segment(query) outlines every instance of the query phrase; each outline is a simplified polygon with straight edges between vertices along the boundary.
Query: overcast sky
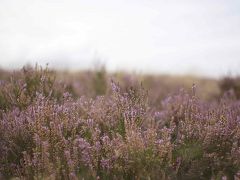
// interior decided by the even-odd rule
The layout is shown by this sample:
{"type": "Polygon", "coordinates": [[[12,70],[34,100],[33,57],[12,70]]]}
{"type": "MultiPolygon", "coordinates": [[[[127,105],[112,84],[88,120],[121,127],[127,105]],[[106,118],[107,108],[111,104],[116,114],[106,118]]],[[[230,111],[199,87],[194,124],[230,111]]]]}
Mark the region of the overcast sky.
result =
{"type": "Polygon", "coordinates": [[[18,68],[28,63],[50,64],[51,67],[75,69],[92,67],[94,62],[99,60],[105,64],[108,70],[127,70],[140,72],[182,74],[190,73],[216,77],[228,74],[240,74],[240,0],[107,0],[4,0],[0,0],[0,68],[18,68]]]}

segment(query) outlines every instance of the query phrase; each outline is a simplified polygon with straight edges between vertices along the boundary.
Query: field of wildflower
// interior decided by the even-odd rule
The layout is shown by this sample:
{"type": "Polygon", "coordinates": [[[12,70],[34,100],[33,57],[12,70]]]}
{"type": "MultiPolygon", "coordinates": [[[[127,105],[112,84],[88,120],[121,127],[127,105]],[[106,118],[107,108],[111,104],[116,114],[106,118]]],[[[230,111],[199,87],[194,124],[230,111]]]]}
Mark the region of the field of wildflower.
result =
{"type": "Polygon", "coordinates": [[[80,179],[153,179],[240,179],[240,79],[228,77],[220,80],[216,80],[187,77],[177,78],[166,76],[160,77],[156,76],[121,73],[109,74],[102,68],[91,71],[83,71],[78,73],[56,72],[47,68],[27,66],[13,72],[1,70],[0,75],[0,179],[67,179],[71,180],[80,179]]]}

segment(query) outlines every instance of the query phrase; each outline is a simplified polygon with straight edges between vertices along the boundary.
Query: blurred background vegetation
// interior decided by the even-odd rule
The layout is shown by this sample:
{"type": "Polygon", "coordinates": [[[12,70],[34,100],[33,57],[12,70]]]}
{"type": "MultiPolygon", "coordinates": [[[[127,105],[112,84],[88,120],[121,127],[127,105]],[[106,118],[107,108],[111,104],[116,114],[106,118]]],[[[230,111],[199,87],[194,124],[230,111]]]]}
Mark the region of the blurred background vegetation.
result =
{"type": "Polygon", "coordinates": [[[45,95],[49,93],[50,89],[53,89],[57,92],[51,92],[52,96],[60,97],[62,93],[66,91],[71,93],[74,98],[84,96],[92,98],[103,95],[109,94],[108,90],[108,86],[112,80],[119,83],[122,88],[134,87],[141,82],[143,86],[149,93],[149,104],[157,107],[163,98],[177,92],[181,89],[184,89],[190,92],[194,83],[197,87],[197,96],[201,99],[207,101],[217,99],[226,93],[234,94],[235,98],[240,98],[240,78],[230,76],[217,79],[192,76],[188,75],[183,76],[165,75],[157,75],[134,73],[129,73],[121,71],[112,73],[107,72],[104,65],[100,65],[91,70],[74,71],[57,71],[47,68],[49,67],[43,68],[37,65],[34,67],[29,65],[17,70],[11,71],[0,69],[0,79],[1,84],[5,84],[5,88],[1,88],[0,93],[0,102],[2,106],[12,106],[6,102],[8,98],[18,99],[17,96],[22,97],[19,93],[21,86],[27,86],[27,90],[30,98],[24,102],[32,101],[37,90],[45,95]],[[16,97],[4,97],[4,91],[14,91],[16,97]],[[44,89],[39,90],[40,87],[44,89]]]}

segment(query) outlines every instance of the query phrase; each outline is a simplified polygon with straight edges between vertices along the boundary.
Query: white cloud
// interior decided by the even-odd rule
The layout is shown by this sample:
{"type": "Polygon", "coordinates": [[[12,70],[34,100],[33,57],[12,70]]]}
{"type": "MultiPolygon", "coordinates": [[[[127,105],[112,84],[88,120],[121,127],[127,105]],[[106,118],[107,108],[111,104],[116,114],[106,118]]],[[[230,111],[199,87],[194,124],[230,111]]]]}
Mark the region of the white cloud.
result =
{"type": "Polygon", "coordinates": [[[108,68],[111,70],[121,69],[146,71],[148,72],[181,73],[195,72],[213,76],[223,75],[230,71],[234,73],[239,73],[240,65],[240,2],[236,0],[214,0],[210,1],[206,0],[199,1],[185,0],[181,1],[173,0],[141,0],[143,1],[131,0],[114,1],[106,0],[101,1],[93,0],[86,1],[72,0],[63,0],[59,1],[53,0],[2,0],[0,3],[0,66],[7,67],[20,67],[27,62],[32,62],[49,63],[59,68],[83,68],[91,66],[93,59],[97,56],[104,59],[108,68]]]}

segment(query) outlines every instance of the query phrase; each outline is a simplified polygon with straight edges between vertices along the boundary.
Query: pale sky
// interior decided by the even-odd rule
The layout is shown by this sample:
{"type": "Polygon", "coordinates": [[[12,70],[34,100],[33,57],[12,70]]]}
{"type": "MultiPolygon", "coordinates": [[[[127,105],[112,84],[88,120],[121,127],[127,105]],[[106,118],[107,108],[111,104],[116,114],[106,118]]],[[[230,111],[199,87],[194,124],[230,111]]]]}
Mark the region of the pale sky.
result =
{"type": "Polygon", "coordinates": [[[38,63],[43,65],[49,63],[51,67],[74,70],[92,67],[99,58],[109,71],[123,70],[152,73],[187,74],[191,73],[198,75],[217,77],[229,74],[240,74],[240,0],[84,0],[0,0],[0,68],[19,68],[28,63],[38,63]]]}

